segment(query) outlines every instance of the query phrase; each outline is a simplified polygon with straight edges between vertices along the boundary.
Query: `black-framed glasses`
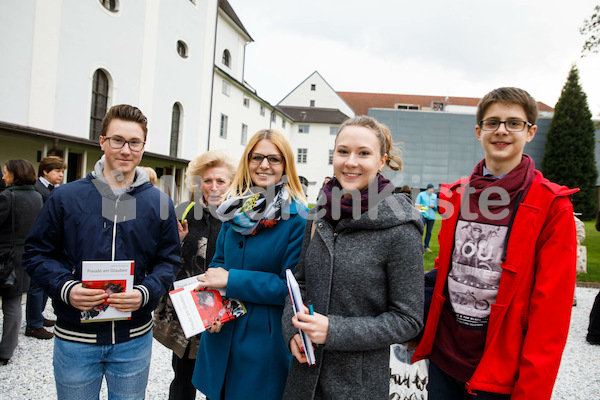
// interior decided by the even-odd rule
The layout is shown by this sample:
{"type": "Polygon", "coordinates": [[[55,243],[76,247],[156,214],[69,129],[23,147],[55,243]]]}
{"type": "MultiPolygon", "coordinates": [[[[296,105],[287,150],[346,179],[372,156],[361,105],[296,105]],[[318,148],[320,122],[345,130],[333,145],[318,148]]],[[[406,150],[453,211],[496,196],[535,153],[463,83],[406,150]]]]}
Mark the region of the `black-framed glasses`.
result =
{"type": "Polygon", "coordinates": [[[526,126],[529,127],[533,126],[533,124],[526,121],[518,120],[511,120],[503,121],[492,119],[487,120],[482,120],[479,124],[482,130],[489,131],[495,131],[499,128],[501,124],[504,124],[507,131],[514,132],[521,132],[526,126]]]}
{"type": "Polygon", "coordinates": [[[130,140],[126,140],[122,138],[118,137],[104,137],[109,143],[110,147],[114,149],[119,149],[123,148],[125,144],[128,144],[131,151],[140,151],[145,147],[145,142],[136,139],[130,140]]]}
{"type": "Polygon", "coordinates": [[[284,156],[283,155],[275,154],[265,155],[258,153],[251,152],[253,153],[249,153],[248,158],[250,162],[251,163],[256,164],[260,164],[266,158],[269,164],[272,165],[277,165],[281,164],[284,160],[284,156]]]}

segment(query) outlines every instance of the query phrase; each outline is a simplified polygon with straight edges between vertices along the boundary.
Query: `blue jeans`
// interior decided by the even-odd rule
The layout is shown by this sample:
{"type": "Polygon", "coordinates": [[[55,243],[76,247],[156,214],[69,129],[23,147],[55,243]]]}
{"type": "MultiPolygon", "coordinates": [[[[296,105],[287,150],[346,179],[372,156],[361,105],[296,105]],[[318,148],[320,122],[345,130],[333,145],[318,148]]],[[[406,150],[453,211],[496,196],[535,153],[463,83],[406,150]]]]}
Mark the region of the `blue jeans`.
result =
{"type": "Polygon", "coordinates": [[[435,220],[433,219],[428,219],[423,216],[422,217],[423,224],[426,229],[425,234],[424,244],[424,248],[429,248],[429,245],[435,220]]]}
{"type": "Polygon", "coordinates": [[[152,331],[143,336],[126,342],[113,345],[100,345],[86,344],[66,341],[55,337],[53,366],[58,400],[87,400],[98,399],[102,384],[103,375],[107,378],[108,399],[112,400],[129,399],[144,399],[148,378],[152,348],[152,331]]]}
{"type": "Polygon", "coordinates": [[[486,392],[476,391],[474,395],[469,394],[465,387],[465,383],[458,380],[450,376],[443,371],[432,362],[430,360],[429,367],[429,376],[428,391],[430,400],[510,400],[510,395],[486,392]]]}
{"type": "Polygon", "coordinates": [[[26,314],[26,330],[39,328],[43,326],[43,315],[42,313],[45,308],[48,298],[48,296],[42,288],[32,279],[27,293],[26,314]]]}

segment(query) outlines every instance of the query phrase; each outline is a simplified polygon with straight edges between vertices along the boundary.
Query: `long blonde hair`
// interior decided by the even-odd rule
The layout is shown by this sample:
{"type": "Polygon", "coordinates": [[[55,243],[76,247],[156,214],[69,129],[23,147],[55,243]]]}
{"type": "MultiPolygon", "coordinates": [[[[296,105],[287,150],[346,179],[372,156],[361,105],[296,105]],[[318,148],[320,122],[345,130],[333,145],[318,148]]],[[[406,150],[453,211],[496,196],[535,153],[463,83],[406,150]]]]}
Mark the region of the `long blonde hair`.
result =
{"type": "Polygon", "coordinates": [[[284,168],[283,175],[287,177],[287,181],[283,184],[288,188],[291,197],[307,206],[307,201],[298,176],[295,165],[294,156],[289,142],[283,134],[276,130],[266,129],[259,131],[252,136],[248,142],[239,163],[238,168],[228,192],[232,197],[239,197],[248,193],[253,184],[250,173],[248,155],[256,145],[260,141],[265,139],[270,141],[277,147],[284,157],[284,168]]]}

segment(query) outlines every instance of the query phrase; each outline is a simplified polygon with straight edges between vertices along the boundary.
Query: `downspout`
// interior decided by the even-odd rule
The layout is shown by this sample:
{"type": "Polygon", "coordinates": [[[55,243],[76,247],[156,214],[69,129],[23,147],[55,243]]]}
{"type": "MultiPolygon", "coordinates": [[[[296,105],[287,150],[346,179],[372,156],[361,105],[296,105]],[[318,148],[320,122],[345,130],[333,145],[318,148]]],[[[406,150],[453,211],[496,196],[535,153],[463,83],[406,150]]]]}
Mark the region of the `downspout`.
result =
{"type": "Polygon", "coordinates": [[[217,0],[217,4],[215,16],[214,42],[213,47],[213,54],[211,62],[213,66],[213,71],[211,75],[210,100],[209,115],[208,124],[209,124],[208,128],[207,151],[211,150],[210,149],[210,143],[212,131],[211,127],[212,123],[213,103],[213,93],[215,73],[215,64],[214,66],[215,61],[216,49],[217,33],[218,15],[219,5],[217,0]]]}

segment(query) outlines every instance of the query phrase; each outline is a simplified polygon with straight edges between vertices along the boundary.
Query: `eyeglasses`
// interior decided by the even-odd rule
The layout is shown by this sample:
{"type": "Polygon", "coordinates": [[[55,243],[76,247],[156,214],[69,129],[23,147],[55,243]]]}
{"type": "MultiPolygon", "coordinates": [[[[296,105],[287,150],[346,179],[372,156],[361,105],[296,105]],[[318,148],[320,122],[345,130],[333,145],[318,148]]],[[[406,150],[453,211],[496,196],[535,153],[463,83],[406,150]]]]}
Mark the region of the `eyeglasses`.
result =
{"type": "Polygon", "coordinates": [[[282,155],[277,154],[265,155],[258,153],[249,153],[248,158],[250,162],[250,163],[257,164],[261,164],[264,159],[266,158],[269,164],[272,165],[277,165],[281,164],[284,160],[284,156],[282,155]]]}
{"type": "Polygon", "coordinates": [[[119,149],[123,148],[125,144],[128,144],[131,151],[137,152],[142,150],[145,146],[145,142],[138,140],[125,140],[119,137],[105,137],[105,140],[109,141],[110,147],[114,149],[119,149]]]}
{"type": "Polygon", "coordinates": [[[501,124],[504,124],[507,131],[512,132],[521,132],[526,126],[530,127],[534,125],[526,121],[518,120],[512,120],[502,121],[490,119],[491,120],[482,120],[479,124],[482,130],[489,131],[495,131],[499,128],[501,124]]]}

